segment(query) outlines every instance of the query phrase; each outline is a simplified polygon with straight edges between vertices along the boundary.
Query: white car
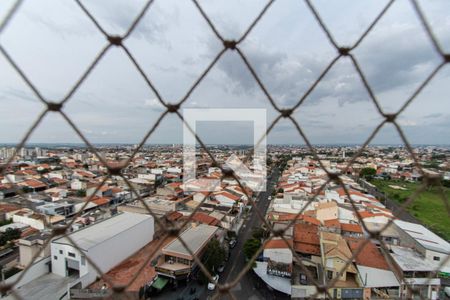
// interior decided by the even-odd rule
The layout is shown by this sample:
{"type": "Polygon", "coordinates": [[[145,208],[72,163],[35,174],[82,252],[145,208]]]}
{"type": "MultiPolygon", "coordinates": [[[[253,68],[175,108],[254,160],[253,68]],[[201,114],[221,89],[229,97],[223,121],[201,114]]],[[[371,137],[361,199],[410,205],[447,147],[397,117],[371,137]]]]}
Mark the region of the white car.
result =
{"type": "Polygon", "coordinates": [[[217,283],[219,279],[219,275],[218,274],[214,276],[213,276],[212,280],[213,278],[212,282],[209,282],[207,287],[209,291],[210,290],[214,290],[217,283]]]}

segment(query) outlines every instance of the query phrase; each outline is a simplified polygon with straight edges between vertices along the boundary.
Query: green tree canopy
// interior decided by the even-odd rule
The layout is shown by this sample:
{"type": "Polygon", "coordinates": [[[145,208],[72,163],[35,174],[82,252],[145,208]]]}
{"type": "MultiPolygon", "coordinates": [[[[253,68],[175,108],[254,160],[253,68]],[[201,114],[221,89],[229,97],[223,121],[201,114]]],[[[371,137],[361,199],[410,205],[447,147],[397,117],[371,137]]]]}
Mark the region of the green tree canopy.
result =
{"type": "Polygon", "coordinates": [[[367,168],[363,168],[360,172],[360,177],[371,177],[375,175],[376,175],[376,170],[373,168],[365,167],[367,168]]]}
{"type": "Polygon", "coordinates": [[[203,262],[208,271],[212,274],[216,273],[220,265],[224,262],[225,256],[226,255],[225,250],[221,245],[219,241],[215,239],[212,239],[208,244],[205,252],[203,258],[203,262]]]}
{"type": "Polygon", "coordinates": [[[261,241],[258,239],[253,238],[248,240],[244,243],[243,249],[245,257],[248,259],[252,258],[255,253],[257,252],[261,245],[261,241]]]}

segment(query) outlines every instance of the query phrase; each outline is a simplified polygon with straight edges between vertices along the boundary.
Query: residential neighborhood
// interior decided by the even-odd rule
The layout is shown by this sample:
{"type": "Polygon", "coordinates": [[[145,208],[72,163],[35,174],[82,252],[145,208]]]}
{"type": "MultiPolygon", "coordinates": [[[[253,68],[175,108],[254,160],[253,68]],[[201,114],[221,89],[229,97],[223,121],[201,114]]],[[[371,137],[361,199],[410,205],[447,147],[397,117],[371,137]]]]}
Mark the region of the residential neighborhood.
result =
{"type": "MultiPolygon", "coordinates": [[[[444,227],[427,223],[423,216],[407,209],[400,210],[402,195],[395,197],[376,188],[392,182],[394,192],[410,184],[424,183],[427,176],[441,176],[443,189],[447,188],[450,165],[450,150],[418,148],[416,153],[426,174],[422,174],[406,151],[399,147],[368,147],[358,159],[348,165],[358,148],[337,146],[318,147],[318,155],[311,154],[307,147],[269,145],[267,160],[267,190],[255,191],[223,173],[205,152],[199,151],[196,164],[198,181],[183,183],[183,160],[179,145],[148,146],[132,156],[134,146],[101,146],[97,154],[85,148],[60,146],[25,148],[16,153],[7,147],[0,148],[0,158],[3,163],[13,158],[0,178],[1,262],[4,283],[12,283],[18,280],[15,286],[17,294],[26,299],[55,297],[79,299],[100,298],[110,295],[116,285],[126,286],[125,292],[132,298],[191,298],[206,299],[218,293],[218,285],[233,279],[248,264],[252,264],[240,283],[230,290],[240,299],[251,293],[264,297],[303,299],[307,298],[366,299],[445,299],[445,289],[450,286],[450,245],[444,227]],[[197,191],[191,186],[208,179],[220,180],[220,185],[211,191],[197,191]],[[111,173],[101,160],[113,165],[130,160],[121,175],[111,173]],[[339,181],[330,179],[329,173],[338,174],[339,181]],[[316,288],[330,284],[325,291],[316,288]]],[[[243,160],[252,150],[246,147],[216,146],[213,151],[220,164],[233,154],[243,160]]],[[[3,294],[10,300],[13,294],[3,294]]]]}

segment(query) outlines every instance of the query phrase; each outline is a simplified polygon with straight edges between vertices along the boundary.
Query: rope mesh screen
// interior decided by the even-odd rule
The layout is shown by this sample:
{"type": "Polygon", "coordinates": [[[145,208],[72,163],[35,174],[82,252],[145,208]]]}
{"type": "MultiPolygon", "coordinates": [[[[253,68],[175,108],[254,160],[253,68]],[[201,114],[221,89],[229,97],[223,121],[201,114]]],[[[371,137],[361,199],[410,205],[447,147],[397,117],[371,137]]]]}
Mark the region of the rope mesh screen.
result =
{"type": "MultiPolygon", "coordinates": [[[[406,201],[401,206],[401,210],[408,208],[422,192],[431,186],[437,187],[450,215],[449,205],[440,178],[425,172],[403,130],[398,121],[399,117],[450,60],[450,55],[443,50],[418,2],[411,0],[410,4],[441,61],[412,93],[396,113],[386,113],[380,105],[371,85],[367,79],[354,52],[391,7],[395,0],[389,1],[355,42],[350,46],[342,46],[335,38],[312,1],[305,0],[307,8],[325,34],[329,42],[335,50],[335,56],[293,106],[286,109],[278,106],[240,45],[270,10],[274,0],[268,2],[251,23],[242,35],[230,40],[226,40],[197,0],[192,1],[211,31],[223,46],[186,92],[177,102],[169,103],[160,94],[147,73],[142,69],[138,61],[123,42],[133,34],[136,27],[147,12],[152,9],[153,0],[147,1],[124,35],[117,35],[106,31],[97,20],[95,15],[79,0],[74,0],[80,9],[79,13],[85,15],[105,38],[105,45],[71,88],[66,92],[64,97],[55,102],[43,96],[20,66],[20,62],[16,62],[4,46],[0,44],[1,54],[44,106],[44,110],[38,114],[34,122],[15,148],[15,152],[0,169],[2,176],[6,174],[15,157],[45,116],[51,112],[59,114],[84,142],[88,148],[107,169],[109,173],[97,187],[96,192],[112,176],[118,176],[122,178],[136,199],[141,202],[164,232],[153,252],[148,254],[145,263],[141,266],[140,271],[149,263],[156,252],[163,244],[165,238],[170,236],[178,238],[190,254],[194,256],[195,261],[208,279],[212,281],[212,275],[180,236],[181,230],[190,221],[201,205],[197,206],[183,224],[166,227],[141,197],[129,180],[123,175],[123,171],[141,149],[166,116],[173,114],[186,124],[199,144],[216,166],[222,169],[222,178],[231,177],[235,179],[246,195],[263,225],[270,231],[270,235],[237,276],[226,283],[219,284],[214,297],[226,297],[235,298],[231,290],[249,270],[268,242],[274,238],[281,238],[291,250],[295,262],[317,288],[314,298],[320,294],[333,299],[329,289],[334,287],[339,276],[325,282],[314,280],[310,270],[302,263],[302,259],[285,237],[285,232],[295,224],[296,217],[283,230],[275,230],[265,218],[265,212],[260,211],[232,170],[223,169],[198,135],[186,123],[180,110],[194,91],[227,51],[235,52],[248,70],[265,96],[268,104],[277,112],[277,117],[268,125],[266,137],[281,119],[287,119],[298,132],[312,155],[328,176],[327,180],[307,202],[311,204],[329,183],[335,183],[342,187],[360,223],[370,235],[357,249],[339,273],[343,272],[355,259],[370,239],[378,240],[384,252],[388,253],[388,247],[379,236],[391,223],[391,219],[381,231],[373,232],[367,228],[349,192],[340,175],[329,171],[322,163],[315,148],[298,122],[293,116],[338,61],[345,59],[350,61],[382,120],[358,149],[346,165],[344,173],[351,167],[381,129],[388,123],[392,124],[398,133],[415,166],[424,178],[418,190],[406,201]],[[119,47],[132,63],[160,103],[164,106],[164,110],[154,124],[147,132],[129,158],[123,163],[111,165],[105,159],[83,134],[79,128],[64,111],[64,107],[105,55],[113,47],[119,47]]],[[[135,281],[139,274],[137,271],[126,286],[115,286],[88,255],[86,259],[100,275],[102,279],[113,287],[112,292],[126,297],[126,288],[135,281]]],[[[81,252],[80,247],[68,236],[68,230],[83,210],[82,208],[66,227],[54,227],[43,248],[56,236],[65,236],[81,252]]],[[[15,2],[0,22],[0,36],[8,26],[12,26],[12,21],[24,1],[15,2]]],[[[394,274],[404,282],[412,294],[424,299],[418,290],[404,281],[403,274],[394,267],[394,263],[389,255],[384,255],[394,274]]],[[[1,286],[0,291],[10,293],[20,300],[20,295],[16,292],[15,285],[29,270],[29,264],[14,283],[1,286]]],[[[94,192],[84,204],[83,209],[93,200],[94,192]]],[[[17,195],[24,197],[22,190],[16,188],[17,195]]],[[[300,216],[308,205],[296,214],[300,216]]],[[[440,265],[447,264],[448,257],[440,265]]],[[[208,199],[206,194],[201,203],[208,199]]],[[[34,258],[38,257],[40,253],[35,253],[34,258]]],[[[431,281],[433,273],[427,279],[431,281]]],[[[46,225],[51,228],[51,224],[46,225]]]]}

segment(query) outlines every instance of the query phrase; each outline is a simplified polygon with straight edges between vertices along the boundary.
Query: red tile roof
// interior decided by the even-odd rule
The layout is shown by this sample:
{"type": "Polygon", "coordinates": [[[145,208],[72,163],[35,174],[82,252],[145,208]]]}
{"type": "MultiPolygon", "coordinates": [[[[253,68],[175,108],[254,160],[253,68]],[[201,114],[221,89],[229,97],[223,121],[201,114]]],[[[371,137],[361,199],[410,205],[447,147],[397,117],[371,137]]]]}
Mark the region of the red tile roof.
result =
{"type": "Polygon", "coordinates": [[[309,223],[312,224],[317,225],[317,226],[321,224],[319,220],[313,217],[306,215],[302,215],[302,219],[305,223],[309,223]]]}
{"type": "Polygon", "coordinates": [[[167,220],[171,221],[175,221],[181,218],[182,216],[183,218],[183,214],[179,212],[175,211],[173,211],[169,213],[166,216],[167,220]]]}
{"type": "Polygon", "coordinates": [[[28,186],[34,188],[46,188],[47,186],[47,185],[40,181],[35,179],[29,179],[19,183],[19,185],[24,186],[28,186]]]}
{"type": "Polygon", "coordinates": [[[197,212],[192,216],[192,220],[200,223],[213,226],[217,225],[220,221],[217,219],[204,213],[198,212],[197,212]]]}
{"type": "Polygon", "coordinates": [[[319,225],[321,224],[319,220],[313,217],[306,215],[302,214],[298,215],[293,213],[282,213],[272,212],[270,213],[269,214],[269,218],[271,221],[278,222],[284,222],[293,220],[295,218],[298,220],[302,220],[303,222],[312,224],[319,225]]]}
{"type": "Polygon", "coordinates": [[[392,216],[382,213],[374,213],[367,211],[360,211],[358,212],[362,219],[372,217],[380,216],[384,216],[388,218],[392,218],[392,216]]]}
{"type": "MultiPolygon", "coordinates": [[[[273,239],[271,240],[270,240],[265,244],[264,249],[288,249],[289,247],[283,239],[273,239]]],[[[291,239],[287,239],[288,243],[292,246],[292,241],[291,239]]]]}
{"type": "Polygon", "coordinates": [[[17,205],[11,204],[0,204],[0,212],[3,213],[11,212],[17,210],[21,209],[21,207],[17,205]]]}
{"type": "Polygon", "coordinates": [[[51,181],[59,184],[63,184],[68,182],[67,180],[55,177],[50,179],[52,180],[51,181]]]}
{"type": "Polygon", "coordinates": [[[105,205],[109,203],[111,199],[108,197],[98,197],[94,198],[91,202],[92,202],[99,206],[105,205]]]}
{"type": "MultiPolygon", "coordinates": [[[[356,257],[356,264],[369,267],[388,270],[390,269],[388,264],[385,258],[378,248],[374,244],[369,241],[369,242],[365,244],[359,253],[356,257]]],[[[352,252],[354,254],[365,241],[365,239],[345,238],[352,252]]]]}
{"type": "Polygon", "coordinates": [[[24,238],[28,236],[32,235],[40,231],[34,228],[30,227],[25,229],[21,232],[20,238],[24,238]]]}
{"type": "Polygon", "coordinates": [[[327,227],[341,228],[341,224],[338,219],[332,219],[328,220],[325,220],[324,222],[324,226],[327,227]]]}
{"type": "Polygon", "coordinates": [[[320,242],[318,232],[318,226],[310,224],[300,224],[294,224],[294,249],[298,252],[307,254],[320,255],[320,242]]]}
{"type": "Polygon", "coordinates": [[[359,233],[363,233],[361,225],[357,224],[351,224],[341,223],[341,230],[343,231],[359,233]]]}
{"type": "Polygon", "coordinates": [[[182,182],[173,182],[168,184],[167,185],[174,188],[180,187],[182,184],[182,182]]]}
{"type": "Polygon", "coordinates": [[[118,193],[122,192],[122,189],[118,187],[112,187],[111,189],[113,193],[118,193]]]}

